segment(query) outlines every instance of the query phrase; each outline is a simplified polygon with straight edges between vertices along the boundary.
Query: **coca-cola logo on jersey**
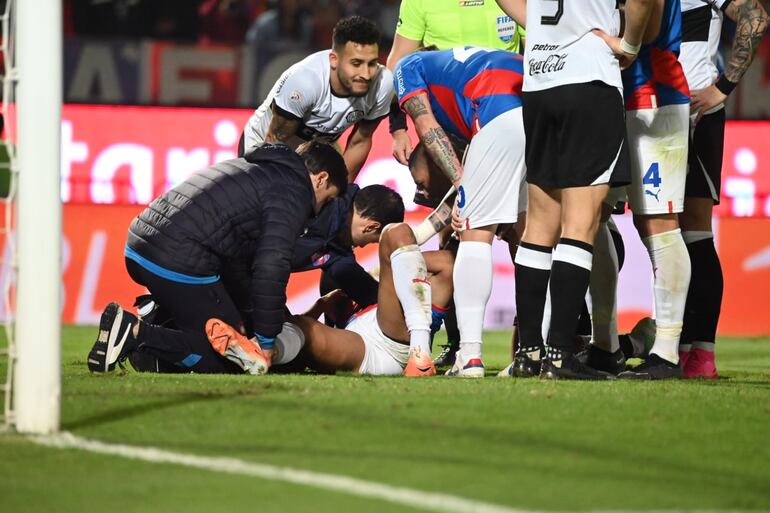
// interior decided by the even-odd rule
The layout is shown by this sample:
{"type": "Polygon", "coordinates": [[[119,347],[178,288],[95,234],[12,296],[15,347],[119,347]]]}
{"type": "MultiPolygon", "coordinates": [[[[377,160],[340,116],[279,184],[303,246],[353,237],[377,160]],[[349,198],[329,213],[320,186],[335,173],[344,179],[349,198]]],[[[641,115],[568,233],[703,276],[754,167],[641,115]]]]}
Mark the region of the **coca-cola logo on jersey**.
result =
{"type": "Polygon", "coordinates": [[[551,54],[546,59],[538,60],[529,60],[529,75],[531,76],[549,73],[554,73],[562,70],[566,63],[567,54],[563,54],[559,55],[555,54],[551,54]]]}

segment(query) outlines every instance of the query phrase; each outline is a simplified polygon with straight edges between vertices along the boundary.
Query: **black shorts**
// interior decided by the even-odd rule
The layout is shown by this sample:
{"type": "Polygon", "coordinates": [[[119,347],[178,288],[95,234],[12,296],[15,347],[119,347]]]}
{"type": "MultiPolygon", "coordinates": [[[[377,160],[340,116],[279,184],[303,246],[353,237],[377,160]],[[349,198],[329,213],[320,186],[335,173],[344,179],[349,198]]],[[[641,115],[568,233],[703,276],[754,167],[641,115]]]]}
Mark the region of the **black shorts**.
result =
{"type": "Polygon", "coordinates": [[[618,89],[601,82],[562,85],[544,91],[523,92],[523,117],[526,140],[525,156],[527,169],[527,181],[546,189],[575,187],[609,183],[616,186],[630,183],[629,153],[625,143],[625,111],[622,97],[618,89]]]}
{"type": "Polygon", "coordinates": [[[719,204],[721,189],[721,175],[724,145],[725,122],[726,118],[725,108],[711,114],[704,115],[691,132],[688,159],[688,171],[685,188],[685,197],[702,198],[711,198],[715,204],[719,204]]]}

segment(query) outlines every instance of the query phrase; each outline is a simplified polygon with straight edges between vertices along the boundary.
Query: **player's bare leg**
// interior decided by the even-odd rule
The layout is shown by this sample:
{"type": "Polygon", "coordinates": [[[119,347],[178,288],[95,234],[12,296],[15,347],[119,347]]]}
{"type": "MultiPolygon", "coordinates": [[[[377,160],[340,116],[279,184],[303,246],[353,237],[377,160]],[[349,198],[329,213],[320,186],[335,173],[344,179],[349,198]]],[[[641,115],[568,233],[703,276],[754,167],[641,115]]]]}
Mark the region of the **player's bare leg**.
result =
{"type": "Polygon", "coordinates": [[[322,371],[332,371],[336,370],[358,372],[365,355],[365,347],[362,337],[357,333],[328,326],[309,316],[295,316],[289,321],[301,329],[305,339],[304,344],[304,351],[309,358],[311,368],[322,371]]]}
{"type": "Polygon", "coordinates": [[[616,375],[625,370],[625,358],[620,348],[617,326],[617,287],[619,268],[619,262],[615,244],[608,223],[614,207],[605,202],[602,207],[602,216],[594,243],[593,260],[589,286],[592,304],[591,320],[592,324],[592,339],[586,355],[586,364],[594,369],[606,371],[616,375]]]}
{"type": "Polygon", "coordinates": [[[435,375],[435,367],[431,358],[430,337],[431,313],[431,287],[428,277],[427,266],[414,237],[412,229],[404,223],[386,226],[381,237],[379,249],[380,265],[380,285],[378,293],[378,309],[377,316],[380,328],[385,335],[394,340],[409,340],[410,357],[404,373],[409,376],[426,375],[435,375]]]}

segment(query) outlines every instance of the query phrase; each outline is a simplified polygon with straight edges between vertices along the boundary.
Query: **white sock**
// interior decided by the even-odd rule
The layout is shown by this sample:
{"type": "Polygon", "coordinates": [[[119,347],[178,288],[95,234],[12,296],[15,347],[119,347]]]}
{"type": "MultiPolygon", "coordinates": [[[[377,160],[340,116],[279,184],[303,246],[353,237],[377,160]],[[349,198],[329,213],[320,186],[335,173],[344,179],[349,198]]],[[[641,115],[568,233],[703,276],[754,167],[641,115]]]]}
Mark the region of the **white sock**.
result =
{"type": "Polygon", "coordinates": [[[418,348],[425,354],[430,355],[431,291],[425,261],[417,245],[408,245],[394,251],[390,256],[393,280],[396,293],[404,311],[405,322],[410,334],[410,348],[418,348]]]}
{"type": "Polygon", "coordinates": [[[491,244],[473,241],[460,242],[453,271],[454,291],[454,300],[461,339],[459,351],[464,361],[481,357],[482,332],[486,305],[491,293],[493,268],[491,244]]]}
{"type": "Polygon", "coordinates": [[[642,241],[647,249],[652,263],[654,274],[654,293],[656,320],[656,334],[654,344],[650,352],[673,363],[678,363],[678,349],[685,306],[691,274],[691,265],[689,255],[680,230],[678,229],[647,237],[642,241]]]}
{"type": "Polygon", "coordinates": [[[616,293],[618,277],[618,260],[616,251],[609,228],[606,223],[601,223],[594,244],[592,271],[590,281],[592,332],[592,344],[612,354],[620,348],[618,338],[616,314],[616,293]]]}

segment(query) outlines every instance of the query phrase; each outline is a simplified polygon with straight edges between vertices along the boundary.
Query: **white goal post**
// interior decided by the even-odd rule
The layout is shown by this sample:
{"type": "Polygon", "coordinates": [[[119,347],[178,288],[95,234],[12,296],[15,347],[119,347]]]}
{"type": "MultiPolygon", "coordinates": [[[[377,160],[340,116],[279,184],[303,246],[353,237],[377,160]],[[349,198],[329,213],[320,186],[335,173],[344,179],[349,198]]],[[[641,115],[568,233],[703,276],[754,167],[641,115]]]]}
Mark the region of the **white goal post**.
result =
{"type": "Polygon", "coordinates": [[[43,434],[58,431],[60,418],[61,374],[61,249],[62,213],[60,189],[60,144],[62,93],[62,6],[60,0],[7,0],[15,3],[15,61],[18,72],[16,105],[18,125],[18,207],[16,236],[18,272],[16,286],[15,331],[15,364],[12,388],[13,424],[18,432],[43,434]]]}

